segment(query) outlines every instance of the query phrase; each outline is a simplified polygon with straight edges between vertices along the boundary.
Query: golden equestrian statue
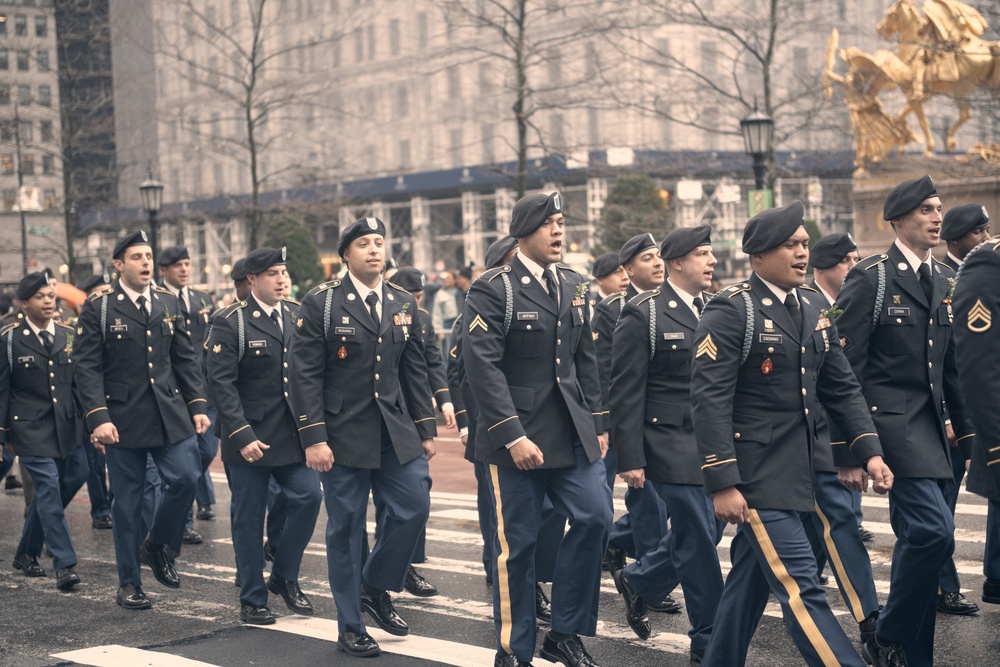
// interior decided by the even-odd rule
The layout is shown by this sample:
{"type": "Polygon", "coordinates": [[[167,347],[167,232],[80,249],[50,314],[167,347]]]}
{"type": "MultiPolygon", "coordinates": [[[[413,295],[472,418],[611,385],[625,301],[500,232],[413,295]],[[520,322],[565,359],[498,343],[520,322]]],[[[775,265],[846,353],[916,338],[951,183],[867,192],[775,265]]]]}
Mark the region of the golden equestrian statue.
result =
{"type": "Polygon", "coordinates": [[[883,160],[893,149],[901,149],[915,138],[908,124],[902,118],[886,113],[878,96],[883,91],[893,89],[908,81],[910,70],[893,52],[880,50],[873,54],[867,54],[854,47],[839,50],[840,57],[849,67],[844,75],[837,74],[834,69],[838,50],[839,32],[834,28],[828,42],[826,52],[826,65],[823,76],[824,93],[827,101],[832,101],[834,83],[840,83],[845,92],[845,103],[849,110],[855,145],[856,176],[866,175],[868,166],[883,160]]]}
{"type": "Polygon", "coordinates": [[[899,58],[912,68],[911,85],[899,87],[908,100],[900,115],[904,119],[911,111],[916,115],[925,138],[927,156],[933,153],[934,141],[923,110],[923,103],[935,95],[944,95],[952,98],[959,110],[959,117],[947,132],[946,151],[955,151],[955,133],[972,115],[970,101],[978,87],[1000,89],[1000,43],[980,39],[989,25],[977,10],[957,0],[925,0],[923,17],[911,0],[897,0],[888,10],[876,28],[879,35],[886,40],[897,40],[899,58]]]}

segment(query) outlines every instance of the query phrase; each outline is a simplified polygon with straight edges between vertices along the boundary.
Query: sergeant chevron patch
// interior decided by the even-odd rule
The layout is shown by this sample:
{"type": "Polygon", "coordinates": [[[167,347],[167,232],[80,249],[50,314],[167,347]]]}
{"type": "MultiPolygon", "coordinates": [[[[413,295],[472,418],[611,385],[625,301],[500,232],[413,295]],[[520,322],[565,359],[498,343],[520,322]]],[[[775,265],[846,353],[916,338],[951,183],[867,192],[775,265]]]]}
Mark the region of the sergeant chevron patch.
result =
{"type": "Polygon", "coordinates": [[[469,329],[470,334],[475,328],[481,328],[485,332],[489,331],[487,325],[481,316],[478,313],[470,324],[469,329]]]}
{"type": "Polygon", "coordinates": [[[711,334],[708,334],[702,342],[698,346],[696,353],[696,358],[707,356],[713,361],[717,359],[717,347],[712,340],[711,334]]]}
{"type": "Polygon", "coordinates": [[[992,316],[990,311],[984,305],[981,300],[977,301],[968,313],[968,320],[967,324],[970,331],[974,333],[983,333],[990,329],[992,316]]]}

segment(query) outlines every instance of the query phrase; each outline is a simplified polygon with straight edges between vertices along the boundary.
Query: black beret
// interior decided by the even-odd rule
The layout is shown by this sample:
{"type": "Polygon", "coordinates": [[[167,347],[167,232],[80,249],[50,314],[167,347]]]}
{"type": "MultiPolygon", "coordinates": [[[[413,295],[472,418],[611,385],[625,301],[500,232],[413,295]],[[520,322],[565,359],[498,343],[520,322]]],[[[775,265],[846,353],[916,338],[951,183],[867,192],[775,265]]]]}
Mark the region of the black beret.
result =
{"type": "Polygon", "coordinates": [[[526,196],[517,201],[512,210],[512,217],[509,229],[509,235],[514,238],[523,238],[533,233],[551,216],[562,211],[561,196],[557,191],[549,195],[541,193],[526,196]]]}
{"type": "Polygon", "coordinates": [[[41,289],[49,284],[50,278],[48,272],[34,272],[26,275],[19,281],[16,293],[17,299],[21,301],[25,301],[31,298],[41,289]]]}
{"type": "Polygon", "coordinates": [[[660,245],[661,258],[669,260],[683,257],[699,246],[711,245],[711,226],[705,225],[691,228],[678,228],[669,232],[660,245]]]}
{"type": "Polygon", "coordinates": [[[887,221],[898,220],[916,208],[926,199],[937,196],[936,188],[930,176],[926,175],[921,178],[904,181],[893,188],[886,197],[883,210],[883,219],[887,221]]]}
{"type": "Polygon", "coordinates": [[[618,252],[609,252],[598,256],[594,261],[591,273],[596,278],[602,278],[609,275],[618,269],[621,265],[618,252]]]}
{"type": "Polygon", "coordinates": [[[185,259],[190,260],[190,256],[187,248],[182,246],[172,246],[162,250],[158,259],[158,264],[162,267],[169,266],[185,259]]]}
{"type": "Polygon", "coordinates": [[[814,268],[827,269],[835,266],[845,259],[848,253],[857,250],[857,245],[850,233],[835,233],[823,237],[816,242],[810,250],[810,263],[814,268]]]}
{"type": "Polygon", "coordinates": [[[943,240],[948,241],[959,239],[971,231],[988,225],[990,221],[988,212],[984,204],[969,204],[954,207],[948,210],[944,216],[940,235],[943,240]]]}
{"type": "Polygon", "coordinates": [[[803,223],[804,209],[803,204],[798,199],[787,206],[779,208],[774,208],[763,211],[754,216],[747,222],[742,239],[742,251],[747,254],[757,254],[765,252],[779,246],[792,236],[803,223]]]}
{"type": "Polygon", "coordinates": [[[619,252],[618,259],[620,265],[626,265],[633,257],[649,248],[655,248],[657,245],[651,233],[645,233],[634,236],[625,242],[619,252]]]}
{"type": "Polygon", "coordinates": [[[141,245],[149,245],[149,241],[146,234],[143,230],[138,230],[118,239],[114,246],[112,257],[114,259],[121,259],[125,251],[132,246],[141,245]]]}
{"type": "Polygon", "coordinates": [[[385,260],[385,270],[392,269],[397,269],[398,271],[399,266],[397,261],[394,258],[390,257],[385,260]]]}
{"type": "Polygon", "coordinates": [[[391,282],[409,292],[419,292],[424,290],[426,280],[424,275],[420,270],[413,267],[400,267],[392,278],[391,282]]]}
{"type": "Polygon", "coordinates": [[[273,266],[286,263],[287,255],[285,246],[279,249],[264,247],[252,251],[244,260],[244,269],[248,275],[261,273],[273,266]]]}
{"type": "Polygon", "coordinates": [[[101,275],[96,275],[89,278],[83,283],[81,284],[80,289],[86,293],[88,293],[99,285],[110,284],[112,279],[106,274],[101,275]]]}
{"type": "Polygon", "coordinates": [[[247,279],[246,262],[246,258],[242,258],[233,263],[233,265],[230,274],[231,279],[235,282],[245,280],[247,279]]]}
{"type": "Polygon", "coordinates": [[[494,268],[500,266],[505,256],[514,248],[518,247],[518,240],[508,235],[494,241],[488,248],[486,252],[484,262],[487,269],[494,268]]]}
{"type": "Polygon", "coordinates": [[[356,221],[342,231],[338,244],[338,255],[343,256],[346,250],[352,241],[360,237],[370,234],[378,234],[384,237],[386,236],[386,228],[383,222],[377,218],[373,217],[366,217],[356,221]]]}

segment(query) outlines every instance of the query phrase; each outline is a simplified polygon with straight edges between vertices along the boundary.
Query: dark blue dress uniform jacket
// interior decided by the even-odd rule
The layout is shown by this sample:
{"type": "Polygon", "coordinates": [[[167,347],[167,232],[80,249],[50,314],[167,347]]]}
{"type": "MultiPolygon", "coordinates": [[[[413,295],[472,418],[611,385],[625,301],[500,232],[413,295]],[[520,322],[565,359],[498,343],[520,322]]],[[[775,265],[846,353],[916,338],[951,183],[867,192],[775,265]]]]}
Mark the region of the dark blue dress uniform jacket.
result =
{"type": "Polygon", "coordinates": [[[830,417],[849,435],[852,450],[864,459],[882,452],[859,387],[840,345],[836,325],[820,318],[821,295],[806,286],[798,288],[803,322],[801,330],[795,330],[786,308],[755,274],[750,281],[724,289],[707,304],[696,331],[692,383],[692,412],[706,493],[737,485],[751,509],[813,511],[815,502],[813,489],[817,410],[821,402],[830,417]],[[741,365],[747,321],[744,293],[750,296],[753,319],[749,356],[741,365]]]}
{"type": "Polygon", "coordinates": [[[381,423],[383,419],[400,463],[405,463],[423,454],[421,439],[436,437],[436,422],[428,386],[428,378],[423,347],[417,327],[415,300],[407,291],[383,281],[381,323],[376,326],[363,299],[349,280],[332,280],[315,288],[303,300],[291,348],[291,398],[302,448],[326,441],[332,449],[336,463],[356,468],[380,468],[381,423]],[[327,297],[332,294],[326,332],[324,324],[327,297]]]}
{"type": "Polygon", "coordinates": [[[117,282],[105,290],[96,292],[89,297],[78,320],[76,350],[78,396],[89,433],[103,423],[112,422],[118,430],[120,440],[115,446],[130,448],[156,447],[181,441],[195,435],[191,416],[207,412],[206,392],[201,364],[178,308],[177,298],[165,289],[153,286],[150,313],[147,322],[117,282]],[[106,321],[103,333],[101,327],[102,300],[106,300],[106,321]]]}
{"type": "Polygon", "coordinates": [[[74,332],[71,327],[56,323],[52,352],[47,351],[27,322],[23,319],[6,327],[0,337],[0,444],[12,443],[16,453],[21,456],[51,457],[61,459],[70,456],[81,441],[74,392],[74,371],[76,366],[73,356],[74,332]],[[8,344],[13,367],[8,363],[8,344]]]}
{"type": "MultiPolygon", "coordinates": [[[[952,478],[953,474],[944,420],[949,416],[967,458],[971,450],[973,430],[966,417],[955,364],[953,312],[947,297],[954,272],[946,266],[934,261],[932,299],[929,305],[913,269],[895,244],[886,253],[865,258],[848,273],[837,301],[843,312],[836,320],[847,357],[861,386],[884,449],[886,462],[896,477],[931,478],[952,478]],[[878,287],[879,264],[885,269],[884,298],[877,315],[877,327],[872,331],[878,287]]],[[[842,457],[842,447],[834,446],[835,457],[842,457]]],[[[834,437],[834,441],[845,441],[844,437],[834,437]]]]}
{"type": "MultiPolygon", "coordinates": [[[[976,429],[967,484],[968,490],[1000,503],[1000,406],[996,403],[1000,393],[1000,345],[997,340],[1000,329],[993,327],[992,319],[1000,316],[1000,237],[994,237],[965,259],[954,293],[954,329],[958,377],[966,391],[964,396],[969,414],[976,429]]],[[[1000,327],[1000,318],[996,325],[1000,327]]]]}
{"type": "Polygon", "coordinates": [[[215,307],[209,293],[188,286],[189,298],[189,309],[188,316],[185,321],[186,327],[196,348],[200,348],[207,338],[210,326],[210,319],[215,307]]]}
{"type": "Polygon", "coordinates": [[[440,346],[437,339],[437,333],[433,326],[431,314],[422,308],[418,308],[414,319],[417,323],[423,345],[425,360],[428,372],[429,386],[434,400],[439,408],[452,400],[450,394],[445,364],[441,356],[440,346]]]}
{"type": "Polygon", "coordinates": [[[516,256],[509,265],[486,271],[470,288],[463,317],[463,357],[479,412],[476,441],[477,458],[487,464],[515,467],[506,445],[525,435],[540,448],[544,456],[544,468],[574,467],[573,432],[577,432],[591,463],[602,457],[596,435],[602,423],[599,382],[586,295],[587,283],[579,273],[559,264],[561,297],[558,311],[547,291],[516,256]],[[504,323],[507,299],[502,275],[508,276],[512,295],[510,327],[505,336],[504,323]]]}
{"type": "Polygon", "coordinates": [[[618,321],[622,314],[626,303],[639,293],[631,283],[625,291],[613,294],[601,300],[594,308],[592,322],[593,335],[601,389],[601,407],[604,430],[610,430],[610,392],[613,338],[618,321]]]}
{"type": "MultiPolygon", "coordinates": [[[[830,427],[824,411],[820,408],[816,423],[817,442],[814,452],[814,467],[816,471],[825,472],[838,472],[838,467],[834,461],[830,427]]],[[[831,306],[824,295],[819,289],[814,280],[809,286],[817,292],[814,302],[823,310],[831,306]]],[[[858,461],[845,449],[845,465],[858,465],[858,461]]],[[[851,443],[838,442],[838,446],[848,445],[851,443]]]]}
{"type": "Polygon", "coordinates": [[[478,411],[472,391],[467,379],[465,365],[463,357],[463,337],[461,333],[461,326],[464,321],[461,315],[456,320],[450,338],[450,347],[447,363],[447,376],[450,395],[455,409],[456,425],[459,430],[464,428],[468,430],[464,453],[464,458],[471,462],[476,462],[475,451],[476,426],[478,418],[478,411]]]}
{"type": "Polygon", "coordinates": [[[691,370],[694,352],[693,342],[698,320],[692,311],[665,282],[661,288],[635,297],[626,305],[614,334],[611,370],[611,440],[617,450],[618,470],[645,468],[646,477],[655,482],[696,485],[702,485],[700,461],[691,418],[690,402],[691,370]],[[650,311],[655,308],[655,334],[650,333],[650,311]],[[651,361],[651,347],[656,350],[651,361]]]}
{"type": "Polygon", "coordinates": [[[289,396],[291,378],[288,366],[288,349],[298,317],[298,303],[287,298],[278,304],[281,311],[283,331],[267,316],[251,293],[246,300],[229,306],[213,322],[210,337],[207,342],[206,367],[211,397],[217,408],[223,461],[229,465],[282,466],[304,462],[304,454],[299,443],[296,425],[289,396]],[[240,453],[240,449],[257,439],[269,446],[260,459],[251,464],[240,453]],[[239,358],[239,319],[241,311],[244,324],[243,357],[239,358]]]}

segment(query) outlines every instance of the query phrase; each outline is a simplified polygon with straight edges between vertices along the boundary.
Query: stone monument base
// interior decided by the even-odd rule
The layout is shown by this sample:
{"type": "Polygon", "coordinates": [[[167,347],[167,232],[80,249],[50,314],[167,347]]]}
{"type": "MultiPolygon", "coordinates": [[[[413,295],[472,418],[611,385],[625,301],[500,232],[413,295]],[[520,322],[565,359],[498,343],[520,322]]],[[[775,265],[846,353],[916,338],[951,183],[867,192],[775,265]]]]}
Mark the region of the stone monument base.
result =
{"type": "MultiPolygon", "coordinates": [[[[891,226],[882,218],[883,204],[889,191],[900,182],[929,174],[936,184],[945,212],[952,206],[974,203],[984,204],[992,217],[1000,216],[1000,164],[988,162],[980,155],[972,152],[968,155],[938,155],[931,157],[909,154],[893,157],[871,168],[866,175],[854,178],[852,194],[854,217],[853,235],[858,245],[858,252],[861,257],[883,252],[896,238],[891,226]]],[[[943,241],[933,254],[940,259],[948,252],[943,241]]],[[[1000,233],[1000,221],[992,228],[992,233],[1000,233]]]]}

